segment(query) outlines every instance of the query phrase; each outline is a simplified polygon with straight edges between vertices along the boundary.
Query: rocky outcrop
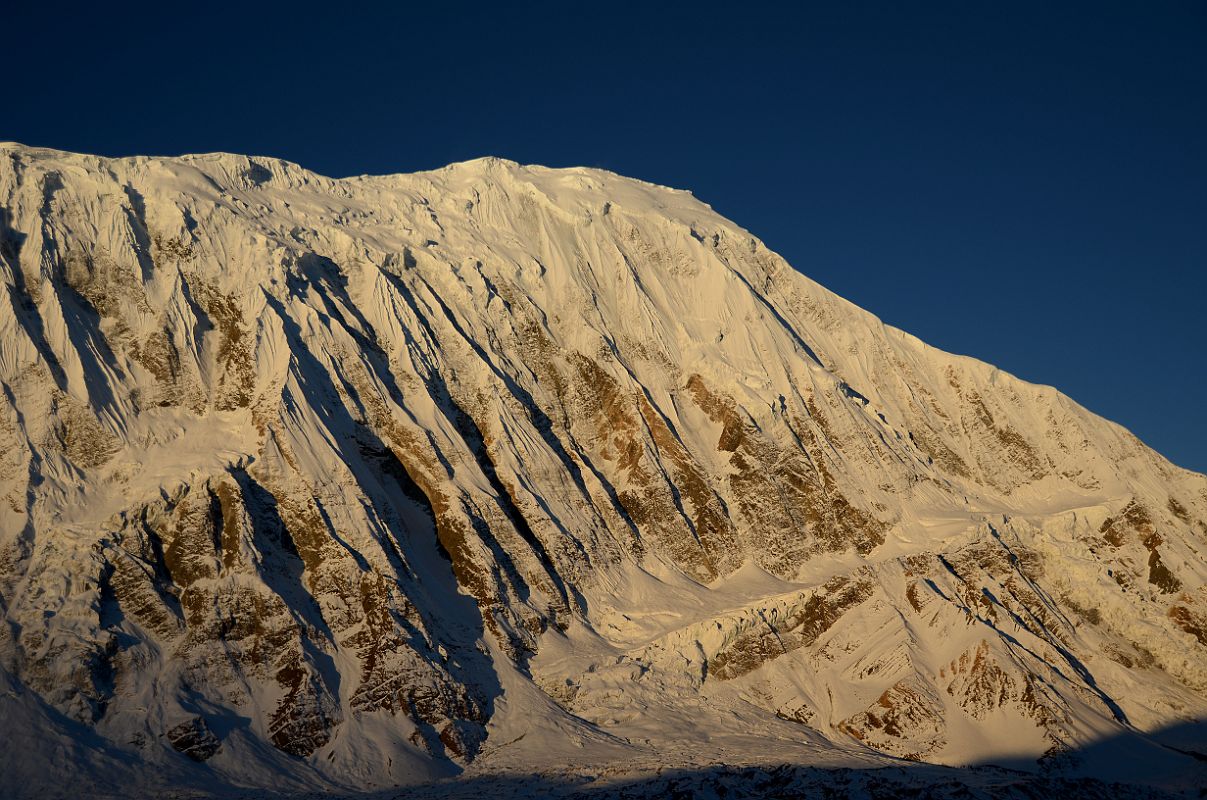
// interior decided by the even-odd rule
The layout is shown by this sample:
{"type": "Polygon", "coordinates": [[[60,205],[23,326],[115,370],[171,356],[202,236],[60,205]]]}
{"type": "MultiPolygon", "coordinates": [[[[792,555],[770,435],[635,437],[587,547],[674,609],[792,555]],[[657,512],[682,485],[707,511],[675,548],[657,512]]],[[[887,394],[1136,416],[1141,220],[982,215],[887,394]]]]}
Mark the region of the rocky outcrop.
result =
{"type": "Polygon", "coordinates": [[[178,752],[197,762],[204,762],[212,757],[221,750],[221,744],[219,740],[208,727],[204,719],[200,717],[194,717],[178,724],[167,731],[165,736],[173,748],[178,752]]]}

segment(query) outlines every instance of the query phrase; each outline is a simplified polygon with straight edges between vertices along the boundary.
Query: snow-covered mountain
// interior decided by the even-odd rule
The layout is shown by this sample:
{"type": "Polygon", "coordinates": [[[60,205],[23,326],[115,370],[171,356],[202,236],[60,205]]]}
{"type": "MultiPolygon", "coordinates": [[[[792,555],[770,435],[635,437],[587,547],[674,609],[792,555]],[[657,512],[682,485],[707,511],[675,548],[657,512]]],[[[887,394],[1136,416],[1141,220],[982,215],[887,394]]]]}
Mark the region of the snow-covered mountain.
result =
{"type": "Polygon", "coordinates": [[[1126,432],[1048,387],[1031,385],[978,361],[938,351],[826,291],[690,194],[590,169],[550,169],[485,158],[426,173],[332,180],[279,160],[228,155],[107,159],[3,143],[0,157],[0,569],[0,771],[6,792],[272,786],[276,790],[364,789],[440,778],[536,772],[602,776],[719,764],[827,767],[986,763],[1187,787],[1204,780],[1202,721],[1207,714],[1207,477],[1177,468],[1126,432]]]}

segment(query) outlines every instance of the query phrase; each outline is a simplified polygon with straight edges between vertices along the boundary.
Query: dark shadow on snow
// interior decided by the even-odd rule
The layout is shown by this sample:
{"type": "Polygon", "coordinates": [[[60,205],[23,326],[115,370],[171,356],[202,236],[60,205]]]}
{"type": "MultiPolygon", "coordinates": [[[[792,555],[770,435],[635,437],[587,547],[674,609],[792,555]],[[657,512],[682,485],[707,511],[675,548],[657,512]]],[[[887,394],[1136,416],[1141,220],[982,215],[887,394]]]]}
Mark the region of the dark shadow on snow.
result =
{"type": "Polygon", "coordinates": [[[647,798],[724,798],[731,800],[778,798],[785,800],[845,800],[850,797],[871,800],[1077,800],[1158,800],[1207,796],[1207,720],[1175,725],[1146,736],[1123,730],[1116,736],[1037,761],[1005,761],[962,767],[947,767],[900,760],[896,766],[862,769],[842,768],[832,769],[792,765],[733,767],[721,764],[691,769],[665,769],[655,775],[607,780],[590,776],[556,777],[545,775],[474,776],[368,795],[376,799],[439,798],[592,798],[598,800],[643,800],[647,798]],[[1119,752],[1134,752],[1134,758],[1114,773],[1130,771],[1130,775],[1111,774],[1100,765],[1120,762],[1119,752]],[[1179,748],[1165,742],[1179,742],[1179,748]]]}

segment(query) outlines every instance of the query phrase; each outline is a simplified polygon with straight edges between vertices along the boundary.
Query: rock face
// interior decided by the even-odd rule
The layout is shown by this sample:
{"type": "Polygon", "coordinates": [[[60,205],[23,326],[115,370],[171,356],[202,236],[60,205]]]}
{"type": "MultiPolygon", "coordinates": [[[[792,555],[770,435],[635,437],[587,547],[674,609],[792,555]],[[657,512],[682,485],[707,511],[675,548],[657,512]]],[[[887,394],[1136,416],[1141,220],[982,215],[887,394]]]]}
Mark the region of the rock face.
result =
{"type": "Polygon", "coordinates": [[[173,749],[187,756],[195,761],[202,762],[207,760],[221,750],[221,743],[208,727],[203,718],[199,717],[194,717],[173,727],[165,734],[173,749]]]}
{"type": "MultiPolygon", "coordinates": [[[[428,173],[332,180],[278,160],[223,155],[113,160],[0,144],[0,545],[0,664],[11,686],[0,721],[36,719],[80,765],[137,764],[144,780],[352,789],[532,763],[660,757],[871,765],[893,756],[952,764],[1015,756],[1073,765],[1072,752],[1102,737],[1131,737],[1173,759],[1143,733],[1207,716],[1207,477],[1175,468],[1128,433],[1053,391],[929,347],[827,292],[689,194],[586,169],[553,170],[486,158],[428,173]]],[[[34,773],[43,752],[18,757],[34,773]]]]}

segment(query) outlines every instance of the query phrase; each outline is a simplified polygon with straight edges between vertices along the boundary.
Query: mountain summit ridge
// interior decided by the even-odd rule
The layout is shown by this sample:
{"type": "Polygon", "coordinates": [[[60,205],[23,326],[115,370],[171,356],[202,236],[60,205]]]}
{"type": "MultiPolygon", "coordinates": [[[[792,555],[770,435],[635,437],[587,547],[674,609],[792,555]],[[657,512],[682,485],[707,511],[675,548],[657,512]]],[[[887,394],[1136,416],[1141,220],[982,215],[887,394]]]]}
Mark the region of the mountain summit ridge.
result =
{"type": "Polygon", "coordinates": [[[486,158],[421,173],[329,179],[282,160],[230,155],[107,159],[0,144],[0,515],[0,675],[6,684],[0,729],[37,743],[0,761],[32,791],[57,791],[47,772],[57,763],[98,786],[272,786],[288,790],[363,789],[451,776],[575,768],[616,775],[641,764],[790,763],[824,767],[883,766],[902,758],[954,765],[1028,758],[1050,772],[1152,782],[1159,768],[1174,789],[1202,780],[1202,742],[1163,741],[1160,730],[1207,716],[1207,477],[1182,469],[1050,387],[1031,385],[976,359],[940,352],[827,291],[689,193],[586,168],[551,169],[486,158]],[[1078,764],[1080,747],[1114,740],[1093,764],[1078,764]],[[1109,753],[1143,753],[1149,776],[1109,753]]]}

